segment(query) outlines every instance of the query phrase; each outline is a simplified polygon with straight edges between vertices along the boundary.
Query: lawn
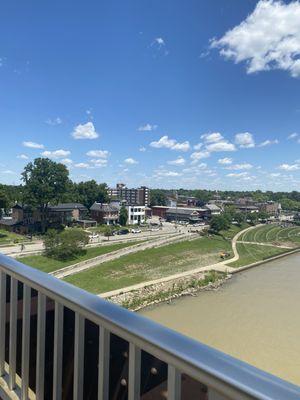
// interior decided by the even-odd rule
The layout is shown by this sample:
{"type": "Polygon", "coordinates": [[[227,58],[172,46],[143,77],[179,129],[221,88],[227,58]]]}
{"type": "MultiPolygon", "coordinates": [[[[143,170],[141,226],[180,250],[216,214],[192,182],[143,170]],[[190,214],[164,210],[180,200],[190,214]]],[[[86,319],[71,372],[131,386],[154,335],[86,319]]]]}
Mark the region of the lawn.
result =
{"type": "Polygon", "coordinates": [[[223,251],[230,251],[232,256],[231,242],[220,236],[214,236],[200,238],[195,240],[176,243],[153,249],[149,249],[125,256],[115,260],[105,263],[93,268],[65,278],[66,281],[94,293],[100,293],[140,283],[146,281],[155,279],[215,263],[221,261],[220,254],[223,251]]]}
{"type": "Polygon", "coordinates": [[[228,262],[227,265],[231,267],[239,267],[243,266],[259,261],[264,260],[276,255],[284,253],[288,250],[276,247],[251,244],[237,243],[237,250],[240,256],[239,260],[232,263],[228,262]]]}
{"type": "Polygon", "coordinates": [[[300,227],[282,227],[279,225],[272,224],[258,227],[245,233],[241,236],[239,240],[244,241],[266,243],[282,243],[291,242],[300,244],[300,227]]]}
{"type": "Polygon", "coordinates": [[[83,261],[105,254],[139,243],[137,242],[131,242],[129,243],[120,243],[116,244],[106,245],[95,247],[87,248],[85,253],[72,260],[62,261],[57,260],[41,255],[27,256],[18,258],[18,261],[40,270],[47,273],[52,272],[76,263],[83,261]]]}
{"type": "Polygon", "coordinates": [[[0,229],[0,245],[11,244],[21,242],[28,240],[24,236],[16,234],[16,233],[5,231],[7,230],[0,229]]]}

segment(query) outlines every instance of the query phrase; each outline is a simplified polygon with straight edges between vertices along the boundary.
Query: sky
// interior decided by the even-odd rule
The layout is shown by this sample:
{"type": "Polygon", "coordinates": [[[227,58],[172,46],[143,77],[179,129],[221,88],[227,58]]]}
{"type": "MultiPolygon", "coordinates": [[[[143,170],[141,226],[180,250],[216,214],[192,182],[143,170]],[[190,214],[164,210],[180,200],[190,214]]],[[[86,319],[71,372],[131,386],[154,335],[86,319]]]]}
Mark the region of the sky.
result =
{"type": "Polygon", "coordinates": [[[96,180],[112,186],[123,181],[129,187],[144,185],[154,188],[178,188],[291,191],[300,189],[300,2],[267,0],[186,0],[106,0],[54,0],[50,2],[3,0],[0,7],[0,183],[18,184],[24,166],[38,156],[66,164],[74,181],[96,180]]]}

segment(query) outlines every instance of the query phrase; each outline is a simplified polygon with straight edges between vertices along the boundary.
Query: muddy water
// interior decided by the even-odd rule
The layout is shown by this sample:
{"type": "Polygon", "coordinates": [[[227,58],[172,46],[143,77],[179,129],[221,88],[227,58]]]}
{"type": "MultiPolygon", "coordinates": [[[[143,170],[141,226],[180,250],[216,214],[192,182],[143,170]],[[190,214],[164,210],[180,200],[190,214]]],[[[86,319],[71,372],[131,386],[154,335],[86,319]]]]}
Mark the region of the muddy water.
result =
{"type": "Polygon", "coordinates": [[[271,262],[236,275],[218,290],[214,292],[210,291],[202,292],[196,297],[185,297],[173,302],[169,305],[165,304],[141,311],[143,315],[178,331],[201,341],[222,351],[292,382],[300,385],[300,254],[296,254],[271,262]]]}

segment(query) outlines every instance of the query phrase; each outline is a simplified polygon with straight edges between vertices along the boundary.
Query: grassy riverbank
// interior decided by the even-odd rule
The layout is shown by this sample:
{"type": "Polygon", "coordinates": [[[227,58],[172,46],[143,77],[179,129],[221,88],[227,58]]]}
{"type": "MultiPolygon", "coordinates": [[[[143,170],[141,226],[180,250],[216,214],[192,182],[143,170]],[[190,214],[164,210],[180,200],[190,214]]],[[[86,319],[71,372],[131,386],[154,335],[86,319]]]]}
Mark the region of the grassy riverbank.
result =
{"type": "Polygon", "coordinates": [[[220,253],[226,251],[232,254],[231,243],[229,240],[225,240],[222,236],[213,236],[209,237],[204,237],[190,241],[185,241],[178,243],[168,245],[153,249],[149,249],[132,254],[124,256],[118,259],[104,263],[98,266],[80,273],[66,277],[66,281],[93,293],[101,293],[133,285],[155,279],[186,271],[216,263],[220,261],[220,253]]]}
{"type": "Polygon", "coordinates": [[[300,227],[296,226],[288,227],[283,227],[280,225],[269,224],[271,225],[260,226],[242,234],[239,240],[242,241],[252,242],[267,243],[277,243],[281,244],[286,243],[292,243],[300,245],[300,227]]]}
{"type": "Polygon", "coordinates": [[[18,258],[18,261],[40,270],[47,273],[55,271],[68,266],[102,255],[127,247],[137,244],[139,242],[130,242],[128,243],[120,243],[87,248],[85,252],[81,255],[71,260],[62,261],[47,257],[43,255],[39,255],[27,256],[18,258]]]}

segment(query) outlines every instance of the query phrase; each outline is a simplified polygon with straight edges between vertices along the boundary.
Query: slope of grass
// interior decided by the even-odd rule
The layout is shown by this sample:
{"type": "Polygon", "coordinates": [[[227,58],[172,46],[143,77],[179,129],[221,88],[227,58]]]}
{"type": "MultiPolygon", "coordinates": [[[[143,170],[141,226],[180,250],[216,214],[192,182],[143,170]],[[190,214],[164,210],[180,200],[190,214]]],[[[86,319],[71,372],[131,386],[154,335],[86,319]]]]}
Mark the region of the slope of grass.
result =
{"type": "Polygon", "coordinates": [[[237,243],[237,250],[239,254],[240,258],[236,261],[232,263],[227,263],[228,266],[233,267],[239,267],[243,266],[259,261],[265,260],[273,256],[287,252],[287,250],[282,248],[252,244],[246,243],[248,244],[241,243],[237,243]]]}
{"type": "Polygon", "coordinates": [[[241,236],[240,240],[244,241],[266,243],[282,243],[286,242],[299,243],[300,245],[300,227],[283,227],[279,225],[270,224],[264,226],[258,227],[245,233],[241,236]]]}
{"type": "Polygon", "coordinates": [[[199,267],[206,266],[220,261],[220,252],[225,251],[231,252],[231,242],[220,236],[213,236],[200,238],[192,241],[186,241],[174,244],[167,245],[156,249],[149,249],[125,256],[115,260],[105,263],[93,268],[65,278],[66,281],[94,293],[99,293],[108,291],[167,276],[199,267]]]}
{"type": "Polygon", "coordinates": [[[129,243],[120,243],[95,247],[87,248],[85,253],[71,260],[62,261],[53,259],[42,255],[27,256],[18,258],[18,261],[40,270],[47,273],[55,271],[70,265],[96,257],[105,254],[130,246],[138,243],[136,242],[131,242],[129,243]]]}
{"type": "Polygon", "coordinates": [[[11,244],[26,241],[24,240],[29,240],[24,237],[24,236],[11,232],[9,232],[3,229],[0,229],[0,245],[11,244]]]}

